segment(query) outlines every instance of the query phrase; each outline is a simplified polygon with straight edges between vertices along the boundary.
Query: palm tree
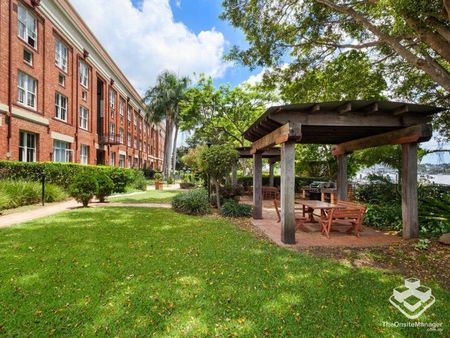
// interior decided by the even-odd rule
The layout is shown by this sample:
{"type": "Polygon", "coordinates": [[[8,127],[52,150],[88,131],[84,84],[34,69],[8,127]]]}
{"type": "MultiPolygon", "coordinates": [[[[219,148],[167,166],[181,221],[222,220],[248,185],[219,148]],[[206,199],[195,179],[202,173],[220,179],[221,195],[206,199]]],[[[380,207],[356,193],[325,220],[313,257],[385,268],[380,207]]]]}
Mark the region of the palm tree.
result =
{"type": "Polygon", "coordinates": [[[190,82],[189,77],[182,77],[178,78],[177,75],[169,71],[163,71],[157,78],[155,86],[149,89],[144,96],[144,102],[147,106],[146,113],[147,120],[157,123],[165,120],[166,130],[164,148],[164,159],[163,172],[166,177],[170,177],[172,170],[172,163],[171,158],[172,154],[176,154],[176,146],[179,122],[179,103],[184,97],[185,92],[190,82]]]}

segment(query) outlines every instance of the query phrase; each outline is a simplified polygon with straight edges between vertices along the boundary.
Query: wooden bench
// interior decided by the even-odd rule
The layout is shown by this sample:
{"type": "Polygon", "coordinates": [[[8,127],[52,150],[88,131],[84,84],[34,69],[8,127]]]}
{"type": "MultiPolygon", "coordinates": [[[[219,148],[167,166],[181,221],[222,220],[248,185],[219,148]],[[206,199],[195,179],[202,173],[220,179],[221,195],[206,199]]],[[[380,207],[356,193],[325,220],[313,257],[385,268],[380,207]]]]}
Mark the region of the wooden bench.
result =
{"type": "Polygon", "coordinates": [[[327,211],[322,215],[321,220],[321,230],[322,234],[325,234],[328,238],[334,221],[343,220],[347,220],[351,222],[352,226],[348,232],[353,232],[358,238],[362,229],[362,224],[364,216],[366,209],[365,205],[353,202],[344,201],[340,201],[336,204],[341,205],[347,207],[344,209],[332,209],[327,211]]]}
{"type": "MultiPolygon", "coordinates": [[[[273,200],[275,210],[277,215],[277,223],[281,222],[280,203],[280,201],[276,199],[273,200]]],[[[306,218],[304,217],[297,217],[296,215],[295,219],[296,223],[296,231],[301,229],[303,225],[304,221],[306,221],[306,218]]],[[[300,209],[295,208],[295,210],[299,210],[300,209]]]]}

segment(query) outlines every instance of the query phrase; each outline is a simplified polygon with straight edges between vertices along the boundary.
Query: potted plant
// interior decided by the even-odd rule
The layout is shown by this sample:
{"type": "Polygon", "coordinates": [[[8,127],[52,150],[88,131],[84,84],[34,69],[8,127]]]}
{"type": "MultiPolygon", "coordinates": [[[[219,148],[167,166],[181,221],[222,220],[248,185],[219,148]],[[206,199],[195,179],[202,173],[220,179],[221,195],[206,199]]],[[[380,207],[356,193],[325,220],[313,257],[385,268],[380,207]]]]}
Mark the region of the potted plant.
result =
{"type": "Polygon", "coordinates": [[[156,173],[154,174],[155,184],[155,189],[158,190],[163,190],[163,184],[161,180],[162,180],[162,176],[161,173],[156,173]]]}

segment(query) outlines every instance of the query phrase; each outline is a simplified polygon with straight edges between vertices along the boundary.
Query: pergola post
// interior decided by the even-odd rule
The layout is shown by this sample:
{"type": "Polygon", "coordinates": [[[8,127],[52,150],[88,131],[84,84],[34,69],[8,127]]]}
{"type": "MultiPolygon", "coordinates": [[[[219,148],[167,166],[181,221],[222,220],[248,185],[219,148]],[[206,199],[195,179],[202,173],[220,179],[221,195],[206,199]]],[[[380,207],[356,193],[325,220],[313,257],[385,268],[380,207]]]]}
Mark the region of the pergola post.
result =
{"type": "Polygon", "coordinates": [[[296,226],[294,209],[295,197],[295,142],[289,142],[289,141],[282,144],[281,149],[281,222],[281,242],[288,244],[296,244],[295,236],[296,226]]]}
{"type": "Polygon", "coordinates": [[[336,156],[337,160],[337,199],[342,201],[346,201],[348,196],[347,197],[348,189],[347,167],[347,155],[343,154],[345,155],[340,155],[336,156]]]}
{"type": "Polygon", "coordinates": [[[272,187],[274,186],[274,161],[270,160],[269,161],[269,186],[272,187]]]}
{"type": "Polygon", "coordinates": [[[402,209],[403,231],[403,238],[408,239],[417,238],[419,234],[418,214],[417,191],[417,143],[402,144],[402,209]]]}
{"type": "Polygon", "coordinates": [[[262,219],[262,153],[254,153],[253,156],[253,219],[262,219]]]}
{"type": "Polygon", "coordinates": [[[236,161],[232,163],[232,169],[231,182],[233,186],[237,185],[238,181],[237,183],[237,163],[236,161]]]}

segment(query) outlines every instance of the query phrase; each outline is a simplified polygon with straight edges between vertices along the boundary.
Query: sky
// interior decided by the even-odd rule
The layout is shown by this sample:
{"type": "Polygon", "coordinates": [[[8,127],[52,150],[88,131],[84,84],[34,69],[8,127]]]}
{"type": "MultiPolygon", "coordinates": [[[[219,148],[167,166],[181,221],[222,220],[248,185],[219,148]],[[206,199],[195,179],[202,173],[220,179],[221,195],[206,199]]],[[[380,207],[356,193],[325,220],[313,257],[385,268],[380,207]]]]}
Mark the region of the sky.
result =
{"type": "MultiPolygon", "coordinates": [[[[224,61],[224,56],[234,44],[244,48],[247,44],[243,32],[234,28],[227,22],[219,19],[222,9],[220,0],[70,0],[81,16],[137,90],[142,94],[153,85],[158,74],[167,69],[175,72],[180,76],[204,73],[213,77],[215,84],[229,83],[234,86],[246,81],[253,83],[262,77],[262,69],[251,70],[239,64],[224,61]]],[[[443,156],[435,155],[428,155],[423,162],[436,163],[450,162],[450,153],[443,156]]],[[[433,149],[438,143],[433,139],[424,147],[433,149]]]]}

